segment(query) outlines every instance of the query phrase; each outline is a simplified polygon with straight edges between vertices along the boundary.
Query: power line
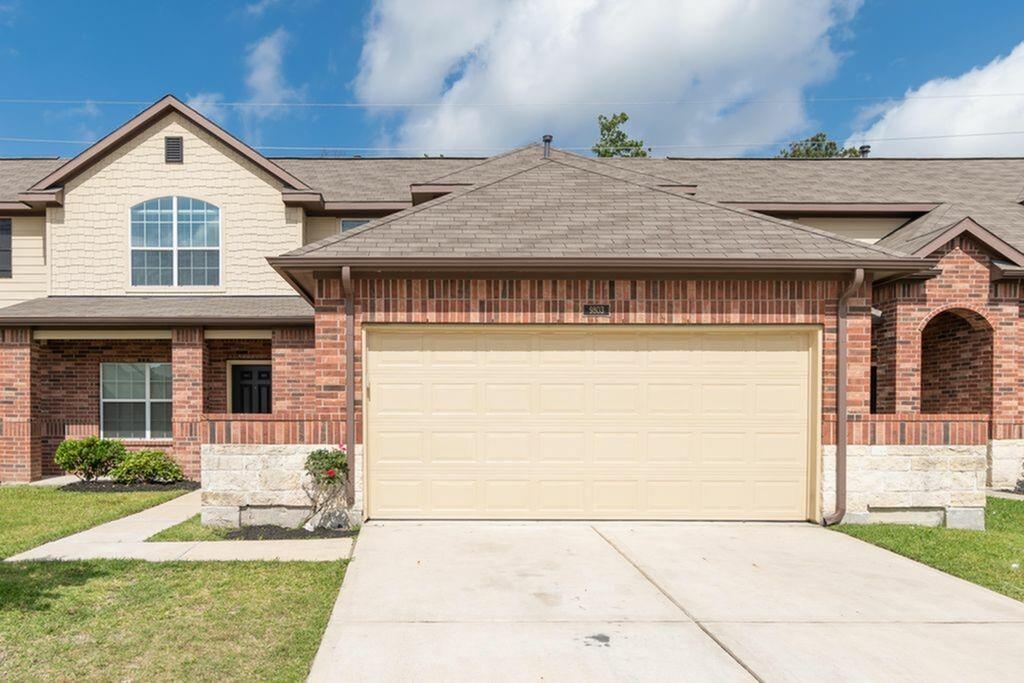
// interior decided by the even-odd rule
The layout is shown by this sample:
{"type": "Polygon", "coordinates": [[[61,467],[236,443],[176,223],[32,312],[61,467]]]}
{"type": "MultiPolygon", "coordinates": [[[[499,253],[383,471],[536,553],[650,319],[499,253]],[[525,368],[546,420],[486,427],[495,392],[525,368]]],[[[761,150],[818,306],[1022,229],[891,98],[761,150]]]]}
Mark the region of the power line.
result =
{"type": "MultiPolygon", "coordinates": [[[[374,109],[437,108],[441,107],[474,108],[577,107],[633,107],[707,104],[766,103],[814,103],[870,101],[901,101],[1024,97],[1024,92],[1002,93],[945,94],[927,95],[875,95],[819,96],[810,95],[800,98],[714,98],[669,100],[547,101],[512,102],[461,102],[439,101],[417,102],[311,102],[215,101],[210,104],[219,107],[248,108],[306,108],[374,109]]],[[[152,104],[152,100],[132,99],[92,99],[0,98],[0,104],[25,105],[130,106],[144,106],[152,104]]]]}
{"type": "MultiPolygon", "coordinates": [[[[420,153],[424,151],[424,147],[312,146],[266,145],[255,145],[257,149],[271,151],[360,152],[411,152],[420,153]]],[[[1024,130],[1014,131],[982,132],[932,135],[889,137],[878,137],[858,139],[858,143],[867,143],[930,140],[1019,135],[1024,135],[1024,130]]],[[[644,147],[650,149],[708,149],[731,148],[754,148],[789,145],[793,140],[785,141],[708,144],[645,144],[644,147]]],[[[94,140],[70,140],[16,137],[0,137],[0,142],[80,145],[92,145],[94,140]]],[[[445,151],[454,152],[502,152],[511,149],[510,147],[448,147],[445,151]]],[[[573,146],[559,147],[569,151],[590,151],[591,147],[573,146]]],[[[632,147],[616,147],[611,149],[632,149],[632,147]]]]}

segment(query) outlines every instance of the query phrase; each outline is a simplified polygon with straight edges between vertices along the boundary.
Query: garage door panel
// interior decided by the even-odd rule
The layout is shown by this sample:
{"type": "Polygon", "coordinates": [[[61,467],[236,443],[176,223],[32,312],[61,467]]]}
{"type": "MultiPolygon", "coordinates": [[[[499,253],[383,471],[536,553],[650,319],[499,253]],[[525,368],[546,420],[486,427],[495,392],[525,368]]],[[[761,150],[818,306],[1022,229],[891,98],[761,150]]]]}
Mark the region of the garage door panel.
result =
{"type": "Polygon", "coordinates": [[[456,330],[427,326],[373,329],[368,333],[367,496],[370,516],[386,518],[707,519],[806,519],[812,346],[808,332],[761,332],[747,326],[705,332],[697,328],[598,328],[578,329],[482,327],[456,330]]]}

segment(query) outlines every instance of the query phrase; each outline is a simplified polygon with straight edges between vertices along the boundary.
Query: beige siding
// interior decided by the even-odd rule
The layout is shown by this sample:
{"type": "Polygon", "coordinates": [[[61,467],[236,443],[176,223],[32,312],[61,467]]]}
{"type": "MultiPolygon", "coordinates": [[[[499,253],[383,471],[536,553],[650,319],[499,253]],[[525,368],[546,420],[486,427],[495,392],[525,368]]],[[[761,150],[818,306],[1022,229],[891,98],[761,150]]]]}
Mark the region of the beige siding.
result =
{"type": "Polygon", "coordinates": [[[0,307],[6,306],[47,295],[47,272],[45,254],[45,222],[42,216],[12,217],[12,278],[0,278],[0,307]]]}
{"type": "Polygon", "coordinates": [[[170,115],[66,184],[64,206],[47,210],[52,274],[51,292],[55,295],[84,294],[167,293],[292,294],[291,288],[267,265],[264,257],[278,255],[302,245],[302,210],[283,206],[280,183],[180,116],[170,115]],[[129,276],[129,207],[148,199],[172,195],[188,196],[216,204],[221,209],[221,286],[216,288],[131,288],[129,276]],[[184,164],[165,164],[163,156],[163,137],[177,134],[184,138],[184,164]]]}
{"type": "Polygon", "coordinates": [[[799,223],[838,234],[845,237],[869,244],[873,244],[906,222],[907,217],[804,217],[795,220],[799,223]]]}
{"type": "Polygon", "coordinates": [[[305,225],[305,231],[303,243],[308,244],[339,233],[340,229],[340,218],[336,216],[312,216],[306,218],[305,225]]]}

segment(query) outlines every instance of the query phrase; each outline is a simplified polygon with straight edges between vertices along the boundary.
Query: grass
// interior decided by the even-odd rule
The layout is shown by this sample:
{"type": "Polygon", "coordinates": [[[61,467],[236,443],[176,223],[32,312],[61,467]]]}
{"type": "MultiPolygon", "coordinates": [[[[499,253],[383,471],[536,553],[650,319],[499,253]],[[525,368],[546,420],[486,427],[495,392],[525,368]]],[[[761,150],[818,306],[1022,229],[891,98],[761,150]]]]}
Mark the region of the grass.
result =
{"type": "Polygon", "coordinates": [[[884,524],[874,525],[839,525],[836,530],[918,561],[1024,602],[1024,502],[990,497],[987,502],[985,531],[977,531],[884,524]]]}
{"type": "Polygon", "coordinates": [[[62,491],[54,487],[28,486],[0,486],[0,558],[7,557],[36,546],[139,511],[172,499],[187,492],[181,489],[149,492],[74,492],[62,491]]]}
{"type": "Polygon", "coordinates": [[[249,680],[300,681],[306,677],[343,578],[345,562],[193,562],[148,563],[138,561],[100,560],[76,562],[31,562],[0,565],[0,680],[9,681],[126,681],[204,681],[249,680]]]}
{"type": "Polygon", "coordinates": [[[207,526],[202,526],[199,515],[195,515],[187,520],[178,524],[165,529],[150,537],[146,541],[170,541],[174,542],[191,541],[215,541],[226,540],[226,529],[207,526]]]}

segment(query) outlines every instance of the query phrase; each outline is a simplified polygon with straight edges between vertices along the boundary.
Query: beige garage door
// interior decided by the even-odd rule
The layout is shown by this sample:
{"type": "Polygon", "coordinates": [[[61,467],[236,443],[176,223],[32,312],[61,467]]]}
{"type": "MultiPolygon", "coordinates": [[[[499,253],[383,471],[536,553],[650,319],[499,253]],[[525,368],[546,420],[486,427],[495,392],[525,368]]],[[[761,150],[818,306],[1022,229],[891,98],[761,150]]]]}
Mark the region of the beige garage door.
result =
{"type": "Polygon", "coordinates": [[[795,520],[807,518],[815,334],[806,328],[593,327],[497,326],[454,327],[423,325],[370,328],[367,333],[367,503],[371,518],[556,519],[706,519],[795,520]]]}

